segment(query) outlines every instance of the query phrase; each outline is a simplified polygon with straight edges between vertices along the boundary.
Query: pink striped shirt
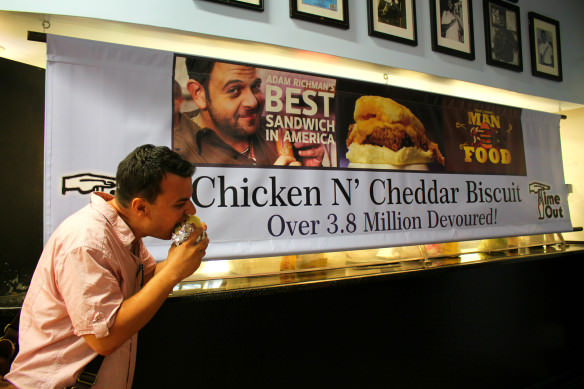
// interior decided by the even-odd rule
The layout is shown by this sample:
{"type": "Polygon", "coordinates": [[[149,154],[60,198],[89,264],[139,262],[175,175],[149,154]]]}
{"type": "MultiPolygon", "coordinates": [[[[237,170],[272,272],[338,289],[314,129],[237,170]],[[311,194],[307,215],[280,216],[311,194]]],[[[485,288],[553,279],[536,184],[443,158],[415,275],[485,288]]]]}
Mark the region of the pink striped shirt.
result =
{"type": "MultiPolygon", "coordinates": [[[[19,334],[20,350],[9,373],[5,378],[20,388],[62,388],[72,385],[80,372],[97,354],[88,345],[82,336],[90,333],[99,338],[107,336],[122,302],[137,292],[141,285],[140,263],[144,265],[145,277],[152,275],[157,264],[141,241],[137,239],[127,224],[107,202],[113,196],[103,193],[93,193],[88,205],[65,220],[52,235],[45,247],[38,263],[22,307],[19,334]]],[[[95,389],[131,388],[133,378],[138,335],[134,335],[114,352],[105,358],[99,372],[95,389]]]]}

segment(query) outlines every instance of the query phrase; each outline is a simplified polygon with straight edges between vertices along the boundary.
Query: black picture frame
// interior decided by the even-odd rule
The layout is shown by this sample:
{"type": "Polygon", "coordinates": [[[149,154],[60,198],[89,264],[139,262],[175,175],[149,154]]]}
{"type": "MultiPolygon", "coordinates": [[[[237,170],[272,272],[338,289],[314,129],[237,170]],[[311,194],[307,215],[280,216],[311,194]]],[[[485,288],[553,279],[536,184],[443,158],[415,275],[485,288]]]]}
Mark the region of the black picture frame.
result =
{"type": "Polygon", "coordinates": [[[470,60],[475,60],[474,33],[472,7],[472,0],[430,0],[432,50],[438,52],[470,60]]]}
{"type": "Polygon", "coordinates": [[[528,12],[529,28],[529,36],[530,46],[532,75],[556,81],[563,81],[562,71],[560,26],[558,21],[542,15],[532,12],[528,12]]]}
{"type": "Polygon", "coordinates": [[[500,67],[519,72],[523,71],[522,49],[521,42],[520,9],[516,6],[499,0],[483,0],[483,9],[485,32],[486,62],[490,65],[500,67]]]}
{"type": "Polygon", "coordinates": [[[335,8],[331,7],[329,9],[315,5],[310,5],[308,0],[290,0],[290,17],[296,19],[318,23],[343,29],[349,29],[349,21],[348,0],[328,0],[331,4],[336,6],[335,8]]]}
{"type": "Polygon", "coordinates": [[[417,26],[415,0],[367,0],[368,20],[368,31],[369,35],[413,46],[417,46],[418,42],[417,37],[417,26]]]}
{"type": "Polygon", "coordinates": [[[264,0],[208,0],[204,0],[206,1],[223,4],[256,11],[260,12],[264,12],[264,0]]]}

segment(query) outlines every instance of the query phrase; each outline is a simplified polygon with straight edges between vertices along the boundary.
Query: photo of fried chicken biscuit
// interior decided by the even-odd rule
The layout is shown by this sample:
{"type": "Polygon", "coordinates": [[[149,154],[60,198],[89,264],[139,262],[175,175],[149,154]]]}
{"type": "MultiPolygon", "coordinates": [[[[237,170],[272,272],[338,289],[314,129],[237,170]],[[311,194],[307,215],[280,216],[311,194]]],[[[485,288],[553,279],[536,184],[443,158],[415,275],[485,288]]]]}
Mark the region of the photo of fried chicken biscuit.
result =
{"type": "Polygon", "coordinates": [[[402,168],[408,165],[427,164],[434,162],[444,166],[445,160],[436,143],[428,138],[423,124],[408,108],[389,98],[378,96],[363,96],[355,101],[354,117],[355,123],[351,124],[346,142],[348,148],[347,157],[350,162],[349,167],[402,168]]]}

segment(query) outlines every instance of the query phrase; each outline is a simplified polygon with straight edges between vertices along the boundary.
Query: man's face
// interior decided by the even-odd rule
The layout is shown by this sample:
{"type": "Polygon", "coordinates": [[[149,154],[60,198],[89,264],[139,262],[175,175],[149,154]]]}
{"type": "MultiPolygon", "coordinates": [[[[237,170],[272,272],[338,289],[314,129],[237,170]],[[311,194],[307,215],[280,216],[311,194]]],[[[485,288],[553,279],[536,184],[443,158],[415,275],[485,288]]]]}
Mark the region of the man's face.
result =
{"type": "Polygon", "coordinates": [[[174,114],[179,114],[180,112],[181,107],[184,101],[184,97],[182,95],[173,99],[173,106],[174,114]]]}
{"type": "Polygon", "coordinates": [[[211,73],[207,90],[207,97],[208,111],[217,129],[225,136],[238,139],[247,137],[255,133],[259,127],[260,117],[264,102],[264,98],[260,91],[261,80],[257,77],[255,68],[246,66],[221,63],[217,62],[214,66],[211,73]]]}
{"type": "Polygon", "coordinates": [[[161,182],[161,192],[153,203],[149,203],[150,209],[150,231],[149,236],[167,240],[171,238],[175,225],[185,220],[187,215],[194,214],[196,210],[191,200],[192,190],[192,181],[190,177],[185,178],[168,172],[161,182]]]}

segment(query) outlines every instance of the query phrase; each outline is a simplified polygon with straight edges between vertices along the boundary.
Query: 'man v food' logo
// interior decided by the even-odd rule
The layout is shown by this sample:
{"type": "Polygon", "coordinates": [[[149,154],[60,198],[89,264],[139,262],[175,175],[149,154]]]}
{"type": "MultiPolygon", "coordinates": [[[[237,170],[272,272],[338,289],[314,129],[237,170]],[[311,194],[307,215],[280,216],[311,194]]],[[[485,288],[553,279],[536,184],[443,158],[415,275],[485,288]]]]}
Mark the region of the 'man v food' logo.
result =
{"type": "Polygon", "coordinates": [[[467,124],[457,123],[457,127],[468,128],[467,139],[465,143],[460,145],[460,149],[464,151],[464,163],[471,163],[475,161],[481,164],[488,163],[495,165],[499,164],[508,165],[512,162],[511,153],[507,146],[513,126],[507,122],[507,129],[502,128],[501,115],[494,114],[493,112],[475,109],[477,110],[467,112],[468,118],[467,124]]]}
{"type": "Polygon", "coordinates": [[[561,205],[561,199],[559,195],[555,194],[550,194],[551,186],[538,182],[533,182],[529,184],[529,192],[538,195],[538,219],[564,218],[563,209],[561,205]]]}

